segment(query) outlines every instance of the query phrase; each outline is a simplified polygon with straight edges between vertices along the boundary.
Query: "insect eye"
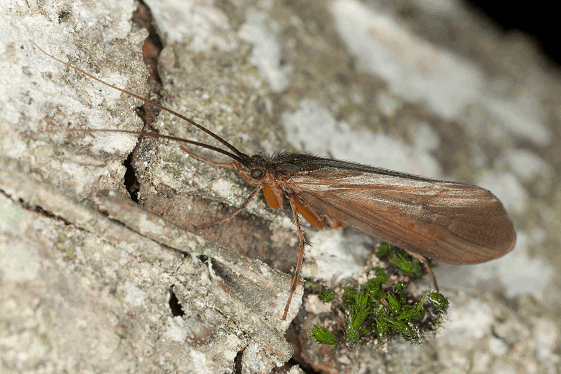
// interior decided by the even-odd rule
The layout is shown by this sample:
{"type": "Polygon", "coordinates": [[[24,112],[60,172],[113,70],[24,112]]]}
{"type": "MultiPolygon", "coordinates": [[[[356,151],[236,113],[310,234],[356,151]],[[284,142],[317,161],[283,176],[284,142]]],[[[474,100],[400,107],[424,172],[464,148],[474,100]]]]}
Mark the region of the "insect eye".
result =
{"type": "Polygon", "coordinates": [[[260,169],[253,169],[251,172],[251,177],[257,179],[258,179],[262,178],[264,174],[262,170],[260,169]]]}

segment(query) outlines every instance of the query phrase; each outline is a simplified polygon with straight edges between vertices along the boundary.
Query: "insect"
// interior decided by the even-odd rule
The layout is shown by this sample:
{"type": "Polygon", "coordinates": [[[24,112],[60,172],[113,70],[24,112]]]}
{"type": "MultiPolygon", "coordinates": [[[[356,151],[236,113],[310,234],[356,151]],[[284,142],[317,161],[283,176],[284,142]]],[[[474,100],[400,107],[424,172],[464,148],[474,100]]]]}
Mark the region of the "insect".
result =
{"type": "Polygon", "coordinates": [[[516,239],[513,224],[502,204],[491,192],[473,185],[436,180],[345,161],[340,161],[308,154],[284,152],[275,153],[271,156],[260,154],[250,156],[240,151],[225,140],[194,121],[174,111],[142,97],[107,83],[49,54],[33,43],[42,52],[59,62],[99,82],[168,112],[180,118],[211,136],[225,146],[226,150],[196,141],[147,132],[103,129],[88,130],[76,129],[66,131],[127,133],[169,139],[205,148],[228,156],[232,162],[222,163],[209,160],[181,147],[183,151],[202,161],[218,166],[234,166],[245,179],[255,188],[241,206],[229,216],[213,224],[219,223],[234,216],[245,209],[251,200],[262,190],[267,205],[278,210],[283,204],[284,198],[288,199],[296,225],[300,251],[289,296],[284,309],[282,320],[286,318],[301,270],[306,241],[300,223],[299,214],[313,226],[339,228],[349,225],[371,235],[399,246],[421,262],[430,274],[437,289],[436,279],[426,260],[430,258],[452,264],[477,264],[501,257],[513,249],[516,239]]]}

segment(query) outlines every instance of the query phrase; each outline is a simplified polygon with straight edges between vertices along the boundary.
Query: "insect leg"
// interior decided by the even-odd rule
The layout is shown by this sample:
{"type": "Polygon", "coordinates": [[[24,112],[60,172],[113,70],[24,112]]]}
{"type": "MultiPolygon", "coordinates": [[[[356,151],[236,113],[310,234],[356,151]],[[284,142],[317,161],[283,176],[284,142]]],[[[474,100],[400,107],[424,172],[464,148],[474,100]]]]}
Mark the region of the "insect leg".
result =
{"type": "Polygon", "coordinates": [[[232,218],[238,214],[246,208],[249,203],[262,188],[261,184],[260,186],[257,186],[254,190],[238,209],[228,216],[217,221],[206,224],[196,226],[195,228],[200,229],[219,224],[232,218]]]}
{"type": "Polygon", "coordinates": [[[302,265],[304,252],[304,248],[307,243],[306,241],[300,224],[296,202],[296,198],[292,195],[288,195],[288,197],[292,210],[294,217],[296,223],[299,240],[300,251],[295,273],[293,280],[291,289],[285,308],[282,320],[286,320],[287,315],[292,298],[295,291],[302,265]]]}
{"type": "Polygon", "coordinates": [[[232,167],[234,166],[232,162],[217,162],[203,157],[194,153],[183,147],[180,147],[181,150],[193,157],[199,160],[215,166],[224,167],[232,167]]]}
{"type": "Polygon", "coordinates": [[[432,279],[435,287],[436,291],[440,291],[437,283],[436,278],[429,265],[427,259],[423,256],[416,253],[407,251],[411,256],[419,260],[425,267],[432,279]]]}

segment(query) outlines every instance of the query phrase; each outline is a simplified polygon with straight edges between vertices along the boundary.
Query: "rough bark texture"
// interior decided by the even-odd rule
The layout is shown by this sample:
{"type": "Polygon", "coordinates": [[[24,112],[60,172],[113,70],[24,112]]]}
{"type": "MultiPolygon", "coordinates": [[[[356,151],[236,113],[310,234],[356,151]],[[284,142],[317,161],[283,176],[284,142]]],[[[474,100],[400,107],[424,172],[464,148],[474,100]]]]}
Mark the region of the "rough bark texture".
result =
{"type": "MultiPolygon", "coordinates": [[[[219,1],[147,2],[133,17],[138,4],[128,0],[109,1],[16,3],[0,5],[0,196],[0,372],[88,372],[267,373],[273,370],[301,372],[297,366],[284,365],[289,359],[318,372],[559,372],[559,319],[555,317],[561,311],[559,245],[561,195],[559,191],[559,79],[539,66],[535,51],[524,39],[502,40],[464,10],[451,8],[435,16],[430,9],[406,2],[368,5],[370,11],[396,22],[406,33],[384,34],[372,26],[362,48],[353,49],[339,17],[366,5],[352,0],[316,1],[219,1]],[[297,238],[288,208],[273,212],[260,197],[251,202],[246,212],[221,225],[195,231],[193,226],[220,218],[242,203],[252,189],[232,170],[210,166],[186,155],[176,143],[121,134],[59,132],[67,128],[149,130],[219,145],[167,113],[144,108],[145,125],[134,111],[143,103],[93,81],[46,56],[33,47],[32,40],[48,52],[112,84],[153,99],[198,121],[248,154],[294,147],[350,159],[360,141],[378,133],[395,140],[394,160],[404,146],[412,149],[405,161],[429,169],[424,159],[438,160],[433,177],[452,176],[455,180],[472,183],[489,181],[480,175],[505,174],[505,204],[515,219],[519,241],[509,268],[518,287],[505,283],[504,270],[487,267],[442,267],[435,270],[453,306],[441,334],[418,346],[392,341],[386,353],[364,346],[352,349],[322,347],[306,336],[314,323],[322,323],[330,312],[308,300],[303,303],[301,286],[293,302],[287,322],[280,321],[297,255],[297,238]],[[465,102],[455,113],[454,95],[417,97],[409,92],[433,81],[451,79],[464,66],[476,82],[458,80],[457,93],[465,102]],[[369,44],[373,39],[391,50],[407,68],[376,73],[367,65],[369,44]],[[312,138],[333,143],[315,146],[298,136],[308,133],[306,120],[294,131],[295,115],[309,110],[319,119],[312,138]],[[520,173],[515,162],[522,151],[540,155],[530,174],[520,173]],[[146,44],[147,30],[139,23],[149,13],[159,41],[146,44]],[[523,128],[528,108],[542,110],[535,120],[545,127],[523,128]],[[438,136],[438,146],[417,144],[427,126],[438,136]],[[336,139],[353,132],[358,135],[345,154],[336,139]],[[422,72],[395,84],[397,73],[422,72]],[[328,133],[327,124],[332,122],[338,132],[328,133]]],[[[312,244],[304,273],[335,282],[364,265],[371,239],[348,229],[341,234],[308,228],[312,244]],[[336,242],[335,251],[345,252],[350,264],[334,261],[332,273],[321,269],[330,260],[322,257],[336,242]]],[[[378,143],[358,148],[358,155],[369,154],[378,143]]],[[[199,153],[218,160],[222,158],[204,150],[199,153]]]]}

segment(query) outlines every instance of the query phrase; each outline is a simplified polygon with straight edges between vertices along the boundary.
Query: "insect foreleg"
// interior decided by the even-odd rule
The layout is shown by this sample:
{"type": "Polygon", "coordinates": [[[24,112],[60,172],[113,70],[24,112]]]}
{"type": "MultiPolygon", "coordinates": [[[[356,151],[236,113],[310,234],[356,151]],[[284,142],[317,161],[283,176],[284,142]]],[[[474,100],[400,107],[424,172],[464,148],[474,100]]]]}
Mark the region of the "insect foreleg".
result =
{"type": "Polygon", "coordinates": [[[217,162],[206,158],[196,154],[187,149],[183,147],[180,147],[181,150],[193,157],[199,160],[212,165],[222,167],[232,167],[234,166],[232,162],[217,162]]]}
{"type": "Polygon", "coordinates": [[[261,184],[254,189],[254,190],[250,195],[238,209],[231,214],[226,217],[211,223],[195,226],[196,229],[200,229],[219,224],[232,218],[238,214],[246,208],[249,203],[262,188],[261,184]]]}
{"type": "Polygon", "coordinates": [[[295,273],[293,280],[291,289],[285,308],[282,320],[286,320],[287,315],[292,298],[295,291],[302,265],[304,252],[305,244],[307,244],[300,224],[297,207],[296,198],[292,195],[288,195],[288,197],[294,217],[296,223],[299,240],[300,251],[295,273]]]}

